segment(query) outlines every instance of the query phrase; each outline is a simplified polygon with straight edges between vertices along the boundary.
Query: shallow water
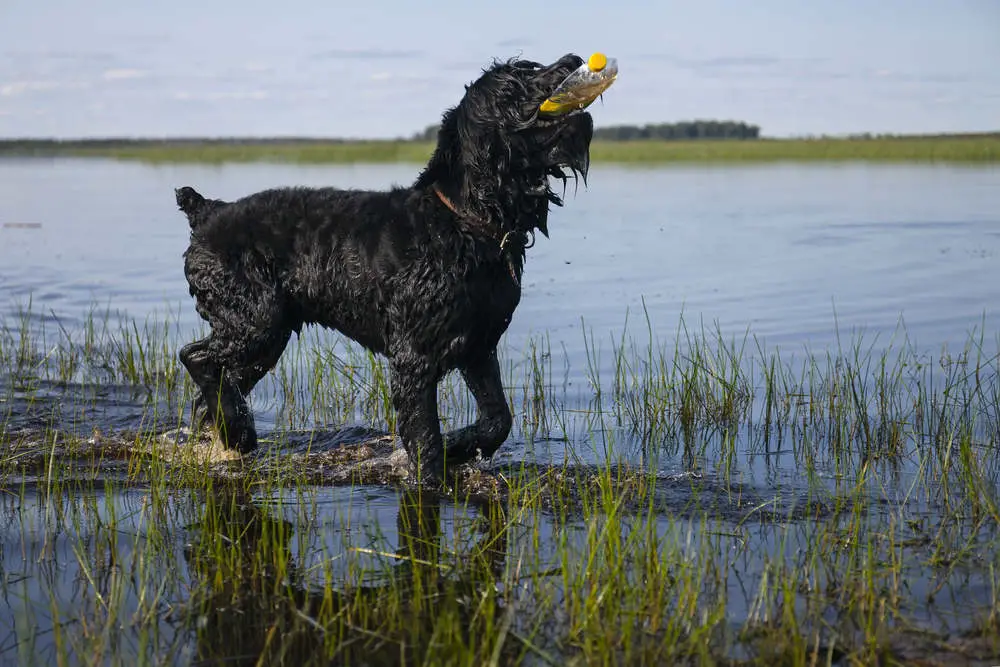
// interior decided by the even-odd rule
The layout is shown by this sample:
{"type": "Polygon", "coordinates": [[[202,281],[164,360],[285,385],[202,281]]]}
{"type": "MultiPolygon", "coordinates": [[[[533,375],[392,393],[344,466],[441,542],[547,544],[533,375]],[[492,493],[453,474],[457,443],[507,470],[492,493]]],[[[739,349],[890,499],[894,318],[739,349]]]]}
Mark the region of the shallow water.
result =
{"type": "MultiPolygon", "coordinates": [[[[748,616],[767,558],[809,547],[816,520],[857,501],[847,490],[859,459],[830,452],[805,466],[801,447],[762,447],[754,430],[698,432],[693,456],[689,432],[669,439],[656,457],[613,418],[593,420],[594,372],[604,381],[615,374],[613,347],[624,335],[645,340],[647,320],[660,344],[672,350],[681,318],[691,330],[718,328],[726,340],[758,335],[764,348],[792,355],[837,353],[856,334],[875,350],[898,345],[902,324],[912,357],[931,360],[962,351],[976,331],[984,333],[984,356],[996,355],[1000,307],[1000,173],[996,169],[935,166],[770,165],[737,167],[637,169],[594,167],[589,183],[550,217],[551,239],[540,238],[529,253],[522,302],[504,342],[504,364],[512,370],[516,429],[493,463],[498,471],[527,463],[560,464],[570,455],[584,469],[604,461],[609,441],[616,456],[657,470],[658,531],[706,532],[716,554],[734,553],[726,579],[727,619],[735,628],[748,616]],[[528,389],[518,386],[526,347],[544,336],[552,365],[547,387],[563,425],[532,433],[527,422],[528,389]],[[726,438],[735,437],[735,456],[726,458],[726,438]]],[[[0,161],[0,313],[11,324],[30,297],[33,327],[74,336],[95,305],[139,320],[170,315],[174,341],[188,340],[201,328],[180,269],[188,228],[173,202],[173,188],[188,183],[211,197],[231,199],[264,187],[295,184],[379,188],[413,179],[412,166],[146,166],[108,161],[59,159],[0,161]]],[[[20,591],[0,612],[12,620],[13,632],[0,639],[0,657],[53,648],[48,637],[58,624],[37,610],[50,605],[70,610],[91,593],[78,544],[92,545],[91,559],[101,560],[100,527],[110,511],[123,534],[144,534],[128,517],[143,517],[144,488],[125,485],[121,461],[90,465],[110,490],[58,498],[44,493],[44,470],[33,468],[5,484],[19,500],[7,515],[2,552],[5,589],[20,591]],[[74,522],[63,503],[93,506],[87,520],[74,522]]],[[[945,511],[933,493],[909,495],[908,488],[922,472],[913,458],[880,467],[871,488],[869,522],[910,519],[907,573],[912,600],[937,599],[932,605],[912,604],[913,619],[932,628],[962,628],[967,609],[980,609],[992,598],[989,547],[996,529],[976,532],[960,520],[950,537],[986,554],[976,567],[937,568],[929,563],[921,521],[938,522],[945,511]]],[[[301,537],[293,557],[306,571],[337,557],[361,535],[366,548],[388,552],[397,548],[400,504],[391,486],[341,488],[318,485],[248,500],[255,521],[286,520],[301,537]]],[[[112,433],[177,427],[179,405],[129,385],[35,381],[24,387],[3,376],[0,408],[8,433],[42,433],[49,425],[86,437],[95,429],[112,433]]],[[[289,435],[278,381],[266,380],[253,395],[259,426],[287,458],[307,450],[319,456],[340,446],[338,423],[315,406],[301,418],[310,437],[289,435]]],[[[198,538],[197,520],[205,498],[181,494],[164,503],[170,518],[156,524],[175,549],[176,571],[165,606],[183,607],[184,590],[197,587],[182,548],[198,538]]],[[[541,568],[559,561],[558,549],[583,549],[585,540],[561,544],[554,508],[536,529],[542,540],[535,562],[541,568]]],[[[978,420],[975,431],[997,494],[996,413],[978,420]]],[[[180,646],[168,661],[184,663],[194,659],[186,628],[165,616],[160,645],[180,646]]],[[[444,502],[439,508],[441,529],[453,540],[466,512],[444,502]]],[[[301,358],[320,352],[337,337],[320,335],[291,346],[301,358]]],[[[531,539],[514,534],[506,543],[508,560],[531,539]]],[[[372,419],[356,406],[342,421],[363,424],[372,419]]],[[[118,542],[118,558],[127,560],[134,547],[124,538],[118,542]]],[[[323,583],[306,578],[297,584],[310,591],[323,583]]],[[[447,418],[468,419],[468,406],[447,418]]]]}

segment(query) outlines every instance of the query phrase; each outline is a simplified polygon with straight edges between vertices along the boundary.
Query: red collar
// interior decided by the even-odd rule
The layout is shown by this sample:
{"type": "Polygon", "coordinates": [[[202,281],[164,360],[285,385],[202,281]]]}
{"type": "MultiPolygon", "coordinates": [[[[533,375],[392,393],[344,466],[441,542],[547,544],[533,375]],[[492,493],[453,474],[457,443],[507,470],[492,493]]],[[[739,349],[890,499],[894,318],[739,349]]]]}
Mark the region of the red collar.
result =
{"type": "Polygon", "coordinates": [[[502,254],[506,255],[510,274],[515,283],[519,285],[520,281],[516,273],[513,262],[510,256],[506,251],[506,243],[511,233],[506,234],[503,239],[499,239],[492,231],[489,224],[476,217],[470,216],[459,211],[452,201],[443,193],[439,186],[435,183],[432,187],[439,200],[462,221],[479,230],[485,235],[498,243],[502,254]]]}

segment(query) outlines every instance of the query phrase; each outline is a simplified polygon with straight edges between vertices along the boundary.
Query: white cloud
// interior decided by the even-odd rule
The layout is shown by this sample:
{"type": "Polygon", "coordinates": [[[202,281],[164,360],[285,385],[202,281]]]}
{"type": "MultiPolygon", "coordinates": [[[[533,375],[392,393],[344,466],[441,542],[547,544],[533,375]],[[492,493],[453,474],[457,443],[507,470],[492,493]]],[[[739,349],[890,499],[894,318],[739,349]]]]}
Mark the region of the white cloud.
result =
{"type": "Polygon", "coordinates": [[[138,69],[128,68],[106,69],[102,74],[102,78],[109,81],[114,80],[125,80],[142,78],[146,76],[146,72],[138,69]]]}
{"type": "Polygon", "coordinates": [[[10,97],[25,96],[32,93],[59,90],[78,90],[85,89],[90,87],[90,83],[83,81],[65,81],[40,80],[36,81],[11,81],[0,84],[0,97],[10,97]]]}
{"type": "Polygon", "coordinates": [[[199,93],[184,91],[175,91],[172,96],[174,100],[189,101],[211,101],[234,100],[261,100],[268,99],[269,95],[266,91],[260,90],[253,90],[251,91],[218,91],[199,93]]]}
{"type": "Polygon", "coordinates": [[[51,81],[13,81],[0,86],[0,96],[6,96],[11,97],[33,92],[49,90],[59,87],[58,83],[51,81]]]}

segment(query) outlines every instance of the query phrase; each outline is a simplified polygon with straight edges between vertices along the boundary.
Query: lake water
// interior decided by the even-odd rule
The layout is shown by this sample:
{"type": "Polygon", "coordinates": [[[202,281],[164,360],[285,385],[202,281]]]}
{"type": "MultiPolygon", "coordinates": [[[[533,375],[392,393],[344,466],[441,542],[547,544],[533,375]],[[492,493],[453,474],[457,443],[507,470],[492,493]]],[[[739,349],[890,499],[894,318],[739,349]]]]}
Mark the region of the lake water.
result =
{"type": "MultiPolygon", "coordinates": [[[[567,411],[584,410],[590,397],[585,331],[608,353],[627,325],[630,335],[645,336],[647,315],[658,340],[669,348],[682,318],[690,329],[718,327],[726,337],[758,336],[767,349],[823,354],[858,334],[875,347],[890,345],[903,325],[909,346],[930,356],[963,349],[974,331],[986,333],[985,354],[995,354],[1000,311],[1000,170],[988,167],[780,164],[764,166],[637,168],[593,167],[589,182],[550,216],[550,239],[540,236],[528,256],[522,301],[504,343],[505,354],[519,355],[530,341],[544,335],[552,349],[567,411]]],[[[0,160],[0,314],[11,322],[30,297],[36,324],[76,329],[95,305],[140,320],[169,313],[185,341],[201,328],[182,274],[182,255],[188,240],[188,225],[174,204],[173,188],[188,183],[212,198],[232,199],[272,185],[309,185],[379,188],[410,182],[416,170],[410,165],[309,167],[266,164],[211,166],[153,166],[98,160],[0,160]]],[[[305,566],[343,550],[357,524],[373,530],[394,525],[398,505],[391,489],[320,489],[309,501],[327,523],[298,525],[326,547],[297,555],[305,566]]],[[[74,562],[75,538],[52,542],[52,505],[72,501],[47,497],[36,480],[21,489],[16,518],[0,545],[0,563],[28,562],[52,544],[57,562],[74,562]]],[[[746,439],[741,447],[740,501],[759,508],[808,490],[798,451],[752,456],[746,439]]],[[[750,603],[744,588],[754,589],[766,558],[787,541],[793,550],[810,545],[809,521],[801,521],[793,534],[774,522],[750,527],[739,576],[724,583],[731,597],[726,617],[735,624],[746,618],[750,603]]],[[[33,608],[74,607],[80,568],[74,564],[52,582],[25,564],[21,597],[6,609],[12,618],[31,616],[33,608]]],[[[957,593],[951,601],[919,610],[918,619],[932,626],[947,626],[966,602],[981,606],[992,595],[986,567],[944,576],[957,593]]],[[[668,515],[689,516],[688,488],[664,476],[657,500],[668,515]]],[[[99,499],[100,512],[141,518],[146,500],[140,490],[99,499]]],[[[201,510],[200,499],[177,502],[177,520],[165,529],[168,543],[182,544],[201,510]]],[[[112,389],[106,400],[125,427],[140,423],[148,406],[112,389]]],[[[498,458],[508,462],[544,457],[540,449],[527,449],[525,434],[517,430],[498,458]]],[[[911,589],[916,600],[934,587],[938,573],[925,561],[914,561],[911,589]]],[[[558,562],[551,516],[541,523],[543,563],[558,562]]],[[[705,492],[721,504],[713,519],[731,526],[743,516],[722,507],[732,488],[705,492]]],[[[13,394],[10,420],[40,401],[13,394]]],[[[913,513],[937,517],[931,499],[913,500],[913,513]]],[[[277,413],[264,406],[257,425],[274,428],[277,413]]],[[[662,463],[665,475],[687,470],[676,456],[662,463]]],[[[454,531],[461,513],[445,507],[444,529],[454,531]]],[[[818,466],[827,479],[838,478],[838,460],[818,466]]],[[[22,630],[20,639],[0,646],[26,651],[22,630]]],[[[604,353],[599,364],[607,372],[614,360],[604,353]]],[[[559,462],[565,452],[559,447],[548,456],[559,462]]]]}
{"type": "MultiPolygon", "coordinates": [[[[800,355],[805,348],[818,356],[858,338],[872,348],[899,344],[902,334],[917,353],[959,352],[976,330],[994,338],[1000,319],[1000,169],[941,166],[872,166],[856,164],[635,168],[594,167],[588,185],[567,193],[566,206],[551,213],[549,239],[539,236],[527,259],[522,302],[505,337],[502,359],[517,364],[530,341],[545,338],[567,407],[585,407],[591,396],[595,365],[603,382],[614,373],[612,348],[623,334],[647,339],[647,316],[658,344],[670,347],[681,324],[694,331],[718,329],[726,339],[760,338],[749,345],[800,355]]],[[[95,306],[138,320],[169,316],[182,343],[205,326],[197,316],[181,268],[189,230],[173,199],[173,188],[189,183],[213,198],[233,199],[266,187],[295,184],[374,188],[407,183],[416,175],[413,165],[305,166],[266,164],[211,166],[152,166],[101,160],[36,159],[0,161],[0,315],[12,315],[31,298],[33,315],[51,329],[73,330],[95,306]]],[[[275,426],[277,404],[260,398],[255,406],[262,428],[275,426]]],[[[118,401],[119,424],[143,420],[141,405],[128,414],[118,401]]],[[[268,392],[268,378],[254,392],[255,399],[268,392]]],[[[505,453],[520,456],[517,445],[505,453]]]]}
{"type": "MultiPolygon", "coordinates": [[[[582,348],[581,317],[598,339],[611,340],[630,319],[641,320],[643,304],[660,335],[672,335],[682,313],[689,325],[718,323],[723,331],[741,337],[747,328],[773,346],[822,348],[836,340],[836,328],[891,335],[902,319],[915,345],[933,349],[962,343],[972,326],[994,331],[1000,320],[1000,169],[942,166],[778,165],[771,166],[626,169],[596,166],[584,187],[551,215],[549,240],[541,236],[528,256],[522,303],[509,329],[508,342],[517,350],[528,336],[544,332],[574,360],[582,348]]],[[[176,313],[183,328],[200,326],[181,271],[189,229],[173,200],[173,188],[186,183],[215,198],[235,198],[265,187],[294,184],[376,188],[408,183],[416,174],[410,165],[301,167],[276,165],[147,166],[109,161],[59,159],[0,161],[0,313],[33,297],[36,313],[54,312],[70,327],[96,302],[139,319],[154,311],[176,313]]]]}

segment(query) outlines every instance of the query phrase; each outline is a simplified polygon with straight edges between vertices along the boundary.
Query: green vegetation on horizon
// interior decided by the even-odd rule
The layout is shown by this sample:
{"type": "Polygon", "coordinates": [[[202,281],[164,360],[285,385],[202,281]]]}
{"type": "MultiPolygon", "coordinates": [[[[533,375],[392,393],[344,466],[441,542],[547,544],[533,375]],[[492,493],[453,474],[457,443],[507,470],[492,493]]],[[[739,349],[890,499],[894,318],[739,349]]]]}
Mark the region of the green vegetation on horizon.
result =
{"type": "MultiPolygon", "coordinates": [[[[651,165],[678,163],[738,163],[835,161],[898,162],[1000,163],[1000,132],[971,135],[895,136],[891,137],[730,140],[721,139],[671,140],[643,139],[624,141],[595,138],[592,144],[592,163],[599,164],[651,165]]],[[[425,140],[399,140],[247,139],[108,140],[0,140],[0,156],[61,156],[131,160],[149,163],[190,163],[273,162],[311,164],[386,163],[425,163],[430,156],[435,144],[425,140]]]]}

